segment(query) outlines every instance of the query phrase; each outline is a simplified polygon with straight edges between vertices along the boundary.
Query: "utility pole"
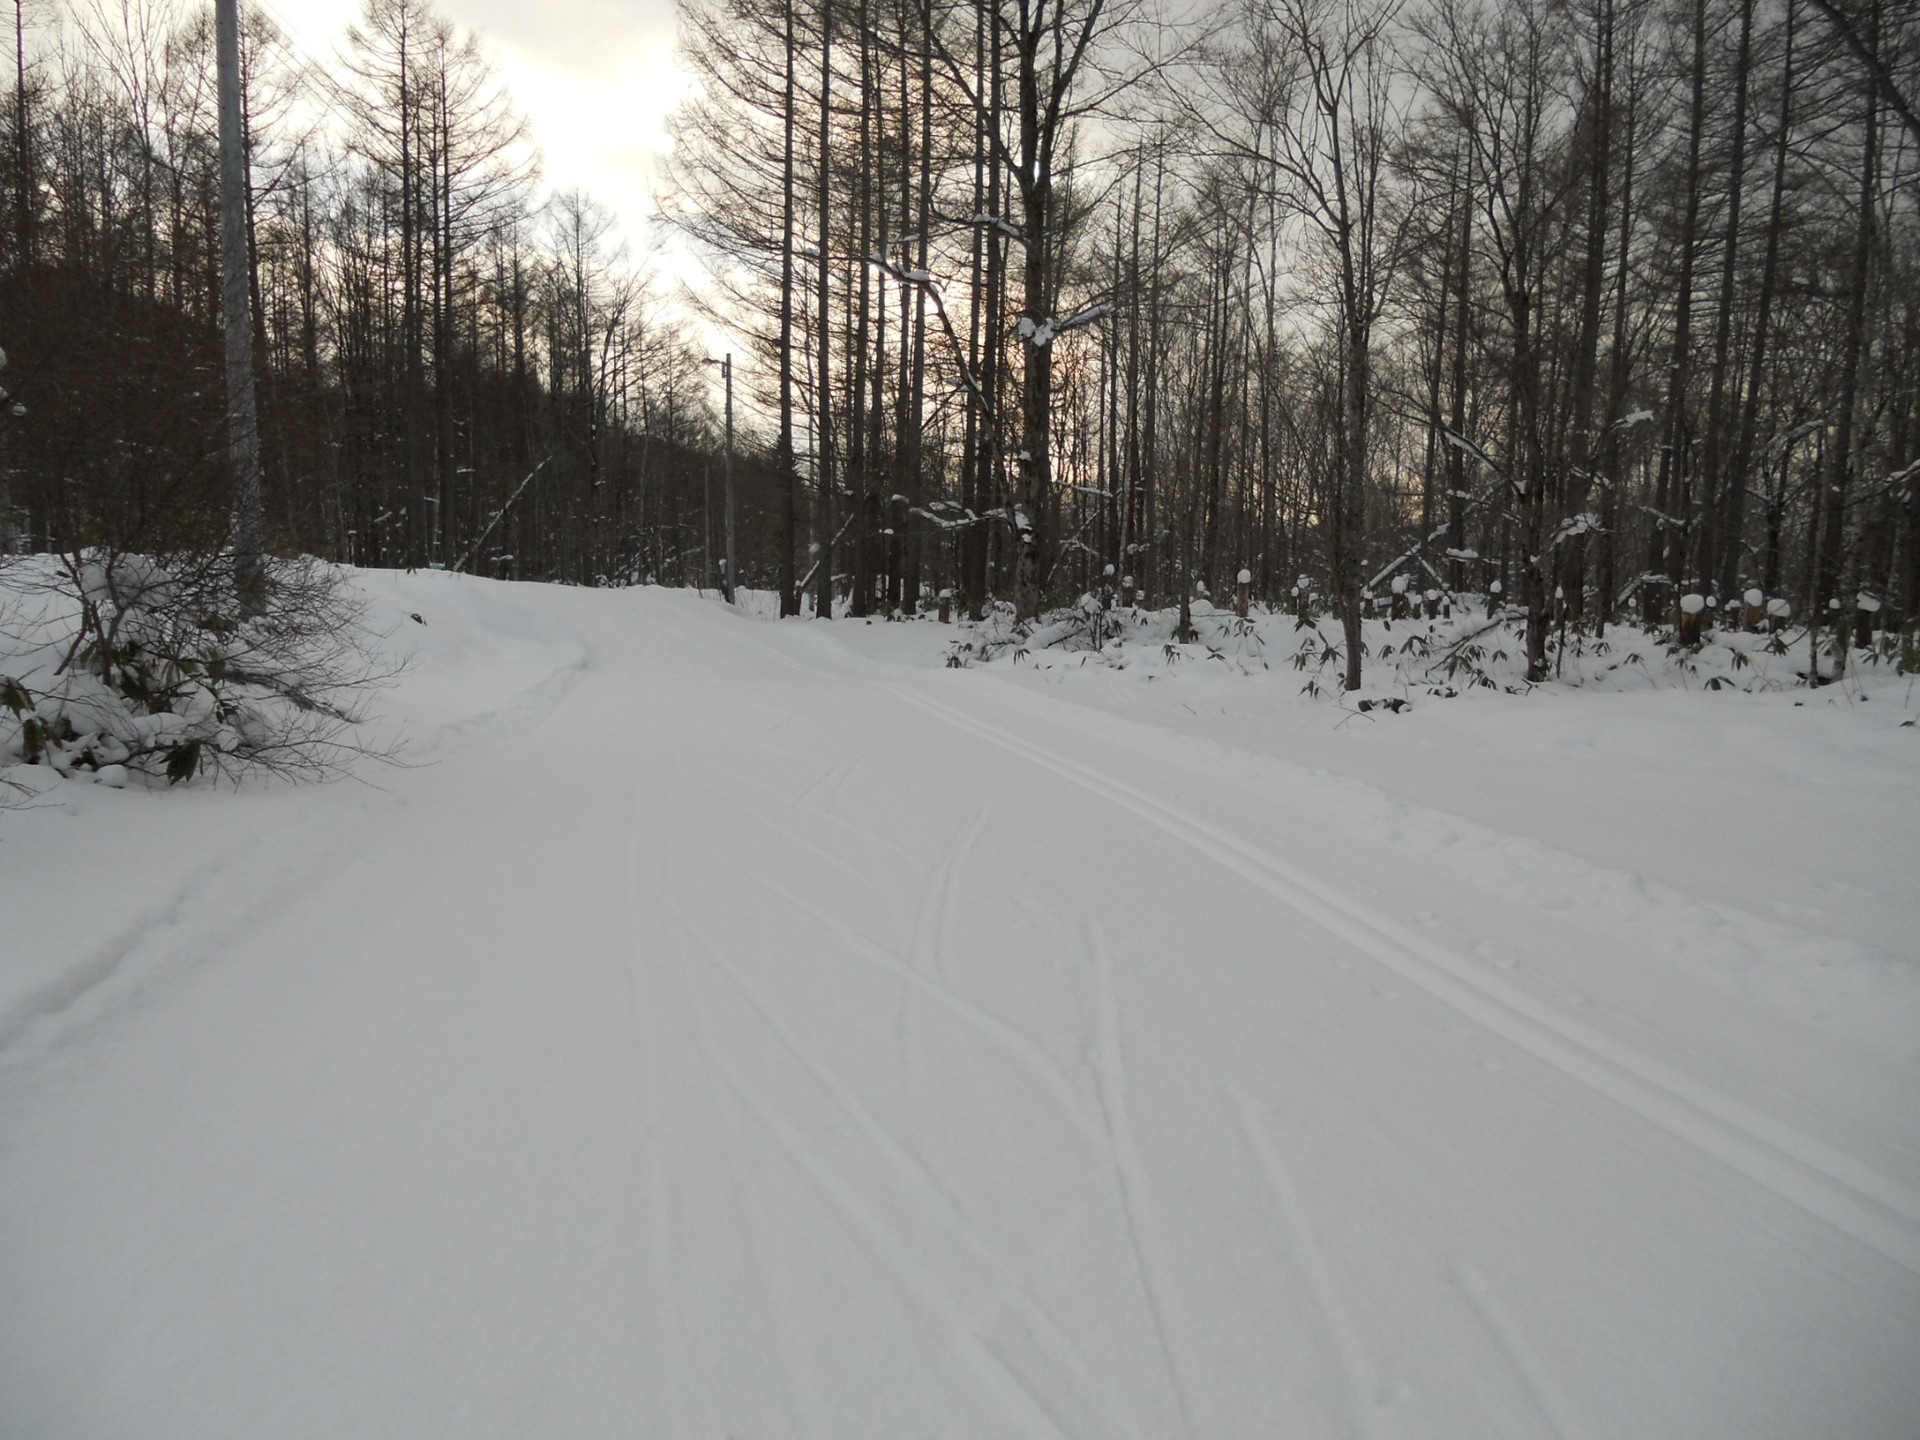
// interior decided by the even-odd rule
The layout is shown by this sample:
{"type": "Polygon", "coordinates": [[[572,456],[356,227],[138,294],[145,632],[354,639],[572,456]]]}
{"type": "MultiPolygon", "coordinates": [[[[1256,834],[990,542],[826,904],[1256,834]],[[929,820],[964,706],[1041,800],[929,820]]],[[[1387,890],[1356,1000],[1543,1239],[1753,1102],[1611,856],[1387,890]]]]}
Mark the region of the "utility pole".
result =
{"type": "Polygon", "coordinates": [[[218,96],[220,159],[222,294],[236,599],[243,614],[256,615],[265,609],[260,444],[253,372],[250,269],[248,250],[248,170],[242,108],[238,0],[216,0],[218,96]]]}
{"type": "Polygon", "coordinates": [[[733,389],[732,358],[729,352],[723,359],[707,358],[703,363],[720,366],[725,388],[725,465],[724,469],[725,549],[723,584],[724,597],[729,604],[735,603],[736,549],[736,505],[733,457],[733,389]]]}

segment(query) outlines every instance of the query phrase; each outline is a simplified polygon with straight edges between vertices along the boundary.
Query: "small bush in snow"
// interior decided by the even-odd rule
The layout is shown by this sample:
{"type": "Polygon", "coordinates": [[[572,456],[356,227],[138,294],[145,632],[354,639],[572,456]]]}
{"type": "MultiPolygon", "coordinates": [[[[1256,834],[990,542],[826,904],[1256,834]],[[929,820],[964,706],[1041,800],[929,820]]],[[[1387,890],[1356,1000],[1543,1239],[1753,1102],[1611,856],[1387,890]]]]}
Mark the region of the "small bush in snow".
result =
{"type": "Polygon", "coordinates": [[[267,611],[246,617],[235,603],[230,556],[158,557],[97,549],[18,562],[5,576],[13,606],[0,648],[0,762],[49,766],[65,774],[84,769],[121,784],[129,771],[175,784],[205,773],[233,777],[258,771],[299,778],[325,778],[365,751],[351,736],[363,699],[384,677],[368,650],[358,605],[338,571],[311,559],[273,562],[267,611]]]}

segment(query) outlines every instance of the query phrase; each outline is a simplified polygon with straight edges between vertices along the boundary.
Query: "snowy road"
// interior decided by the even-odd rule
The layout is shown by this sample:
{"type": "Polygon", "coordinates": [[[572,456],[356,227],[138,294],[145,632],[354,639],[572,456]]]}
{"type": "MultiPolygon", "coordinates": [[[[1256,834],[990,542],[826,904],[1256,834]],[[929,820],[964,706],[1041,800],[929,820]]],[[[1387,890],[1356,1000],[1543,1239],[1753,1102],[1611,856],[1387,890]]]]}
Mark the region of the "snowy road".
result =
{"type": "Polygon", "coordinates": [[[1326,797],[1281,764],[1117,720],[982,675],[881,665],[816,626],[757,624],[672,592],[522,591],[554,663],[446,740],[434,766],[240,807],[251,828],[203,855],[123,933],[94,936],[78,979],[0,1014],[0,1437],[46,1437],[1367,1437],[1911,1437],[1920,1431],[1920,1127],[1911,1053],[1860,1045],[1663,966],[1649,935],[1694,913],[1658,897],[1556,907],[1464,884],[1444,853],[1327,822],[1326,797]]]}

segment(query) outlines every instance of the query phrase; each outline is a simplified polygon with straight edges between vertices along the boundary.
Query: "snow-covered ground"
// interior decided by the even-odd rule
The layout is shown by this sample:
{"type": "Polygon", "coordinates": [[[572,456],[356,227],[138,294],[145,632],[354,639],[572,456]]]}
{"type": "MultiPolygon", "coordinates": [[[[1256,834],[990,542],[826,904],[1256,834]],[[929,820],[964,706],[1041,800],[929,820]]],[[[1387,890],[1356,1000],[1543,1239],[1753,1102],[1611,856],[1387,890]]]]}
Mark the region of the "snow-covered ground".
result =
{"type": "Polygon", "coordinates": [[[1920,1431],[1920,731],[1909,683],[1880,669],[1845,687],[1701,690],[1593,656],[1585,685],[1435,698],[1401,674],[1402,713],[1302,697],[1282,617],[1251,638],[1214,616],[1211,644],[1037,651],[949,669],[950,626],[764,621],[678,591],[597,592],[370,573],[359,578],[409,670],[385,701],[410,762],[322,788],[118,790],[32,771],[44,795],[0,820],[0,1436],[28,1437],[1441,1437],[1911,1437],[1920,1431]]]}

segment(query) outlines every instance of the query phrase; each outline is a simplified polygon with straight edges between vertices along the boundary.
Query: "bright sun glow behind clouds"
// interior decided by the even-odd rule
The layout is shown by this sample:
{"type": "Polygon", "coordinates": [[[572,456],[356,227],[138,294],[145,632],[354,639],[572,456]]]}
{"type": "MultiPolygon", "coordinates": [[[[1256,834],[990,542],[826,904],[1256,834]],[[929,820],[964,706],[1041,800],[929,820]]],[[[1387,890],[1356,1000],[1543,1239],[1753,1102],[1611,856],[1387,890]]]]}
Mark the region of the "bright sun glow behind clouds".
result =
{"type": "MultiPolygon", "coordinates": [[[[675,59],[675,13],[672,0],[440,0],[439,9],[463,31],[475,32],[498,69],[543,156],[545,186],[557,189],[580,187],[613,212],[621,235],[638,255],[649,249],[646,221],[654,212],[649,186],[668,147],[666,115],[686,95],[690,81],[675,59]]],[[[361,14],[359,0],[264,0],[263,7],[294,37],[302,51],[323,65],[340,50],[347,26],[361,14]]]]}

